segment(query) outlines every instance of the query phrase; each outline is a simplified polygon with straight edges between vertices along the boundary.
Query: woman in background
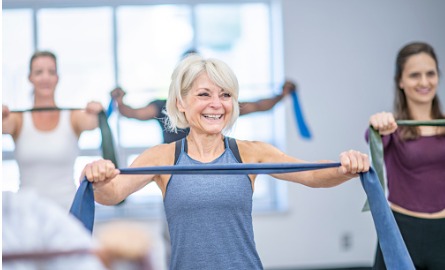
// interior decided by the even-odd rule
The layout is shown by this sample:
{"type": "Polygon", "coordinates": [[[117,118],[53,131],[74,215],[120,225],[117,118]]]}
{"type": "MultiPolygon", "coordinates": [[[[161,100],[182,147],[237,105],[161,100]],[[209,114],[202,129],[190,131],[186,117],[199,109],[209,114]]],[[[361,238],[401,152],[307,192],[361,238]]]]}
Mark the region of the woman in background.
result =
{"type": "MultiPolygon", "coordinates": [[[[95,129],[98,125],[98,113],[104,109],[99,102],[89,102],[85,110],[48,110],[25,112],[11,112],[6,105],[2,105],[2,133],[11,135],[15,143],[14,155],[19,167],[20,179],[20,190],[32,189],[42,196],[50,199],[68,211],[70,207],[76,191],[76,187],[74,179],[74,164],[79,152],[78,139],[83,131],[95,129]]],[[[55,92],[59,77],[57,71],[57,64],[56,57],[52,52],[44,51],[34,52],[30,62],[29,81],[33,84],[34,96],[33,109],[53,107],[57,107],[55,100],[55,92]]]]}
{"type": "MultiPolygon", "coordinates": [[[[425,121],[444,118],[437,93],[437,89],[439,82],[439,74],[438,61],[434,50],[429,44],[417,42],[406,45],[400,50],[396,61],[394,113],[386,112],[377,113],[370,117],[370,125],[381,133],[384,146],[384,155],[389,193],[388,199],[398,225],[411,257],[417,269],[445,269],[445,127],[423,126],[398,126],[395,120],[412,120],[425,121]]],[[[386,269],[381,250],[378,245],[375,261],[374,269],[386,269]]]]}

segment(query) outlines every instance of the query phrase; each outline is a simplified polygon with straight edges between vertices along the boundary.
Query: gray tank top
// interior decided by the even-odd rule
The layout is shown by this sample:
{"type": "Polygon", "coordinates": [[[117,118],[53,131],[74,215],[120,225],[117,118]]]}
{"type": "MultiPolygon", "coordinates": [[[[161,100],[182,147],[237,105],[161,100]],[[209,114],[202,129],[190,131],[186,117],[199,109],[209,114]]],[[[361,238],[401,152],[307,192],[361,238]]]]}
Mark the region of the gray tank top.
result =
{"type": "MultiPolygon", "coordinates": [[[[250,180],[247,175],[222,175],[172,175],[168,184],[164,201],[164,205],[171,238],[172,251],[170,269],[188,269],[192,270],[210,269],[214,270],[223,269],[263,269],[261,262],[255,247],[252,219],[252,200],[253,192],[250,180]]],[[[224,140],[226,149],[223,154],[212,162],[204,163],[193,159],[185,152],[186,138],[182,139],[181,151],[176,164],[185,165],[194,165],[239,163],[229,146],[229,141],[227,136],[224,140]]]]}

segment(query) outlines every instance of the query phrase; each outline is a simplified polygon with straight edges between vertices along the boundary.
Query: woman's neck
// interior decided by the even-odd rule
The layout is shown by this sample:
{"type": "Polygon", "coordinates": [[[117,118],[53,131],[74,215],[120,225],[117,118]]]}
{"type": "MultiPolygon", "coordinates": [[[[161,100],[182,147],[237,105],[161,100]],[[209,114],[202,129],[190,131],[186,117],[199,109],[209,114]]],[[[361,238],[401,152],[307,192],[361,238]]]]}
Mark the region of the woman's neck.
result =
{"type": "Polygon", "coordinates": [[[187,137],[188,153],[189,155],[199,159],[200,160],[212,160],[217,157],[221,155],[225,148],[223,140],[224,136],[221,134],[210,135],[208,134],[198,134],[191,132],[187,137]]]}
{"type": "Polygon", "coordinates": [[[431,111],[432,107],[432,104],[430,103],[428,104],[416,104],[413,106],[409,106],[410,110],[411,117],[415,120],[421,121],[430,120],[432,119],[431,111]]]}
{"type": "Polygon", "coordinates": [[[54,99],[52,98],[34,98],[34,106],[35,108],[44,107],[57,107],[54,99]]]}

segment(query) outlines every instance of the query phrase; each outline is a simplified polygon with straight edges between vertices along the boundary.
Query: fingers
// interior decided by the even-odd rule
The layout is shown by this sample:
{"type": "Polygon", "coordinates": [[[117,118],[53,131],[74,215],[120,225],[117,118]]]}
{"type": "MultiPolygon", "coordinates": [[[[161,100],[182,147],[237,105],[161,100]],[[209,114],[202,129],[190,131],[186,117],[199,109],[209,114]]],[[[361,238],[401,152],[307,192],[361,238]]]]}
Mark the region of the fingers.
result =
{"type": "Polygon", "coordinates": [[[294,91],[296,91],[296,84],[294,82],[290,81],[286,81],[283,85],[282,90],[283,94],[286,95],[294,91]]]}
{"type": "Polygon", "coordinates": [[[124,96],[125,94],[125,92],[121,89],[123,88],[117,87],[111,91],[111,94],[112,98],[120,98],[124,96]]]}
{"type": "Polygon", "coordinates": [[[370,165],[369,157],[365,154],[355,150],[348,150],[350,151],[342,152],[340,155],[340,159],[341,165],[339,168],[339,172],[343,174],[350,174],[355,175],[362,172],[366,172],[369,171],[370,165]]]}
{"type": "Polygon", "coordinates": [[[89,113],[93,114],[97,114],[104,110],[104,109],[101,103],[94,101],[92,101],[88,103],[86,107],[86,112],[89,113]]]}
{"type": "Polygon", "coordinates": [[[389,112],[380,112],[382,113],[378,113],[371,116],[369,121],[371,126],[375,129],[379,131],[380,134],[385,135],[389,134],[393,132],[397,129],[397,124],[393,114],[389,112]]]}
{"type": "Polygon", "coordinates": [[[119,170],[115,168],[114,164],[109,160],[99,160],[88,164],[85,168],[84,171],[84,175],[87,177],[88,181],[96,183],[98,182],[102,182],[109,181],[115,177],[119,174],[119,170]]]}

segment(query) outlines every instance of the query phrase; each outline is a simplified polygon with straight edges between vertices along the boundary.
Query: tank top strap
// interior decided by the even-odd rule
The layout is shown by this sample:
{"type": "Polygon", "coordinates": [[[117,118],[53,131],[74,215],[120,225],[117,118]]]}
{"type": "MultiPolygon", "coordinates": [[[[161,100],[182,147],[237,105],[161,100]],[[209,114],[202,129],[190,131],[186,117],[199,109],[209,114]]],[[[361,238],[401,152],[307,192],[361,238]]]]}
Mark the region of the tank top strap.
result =
{"type": "Polygon", "coordinates": [[[229,149],[230,148],[229,145],[229,137],[225,136],[224,137],[224,141],[225,149],[229,149]]]}
{"type": "MultiPolygon", "coordinates": [[[[235,139],[225,136],[224,139],[224,144],[226,151],[230,150],[237,160],[238,162],[242,163],[237,145],[235,139]]],[[[187,141],[185,137],[175,142],[175,155],[174,163],[175,165],[178,161],[180,156],[187,152],[188,150],[187,141]]]]}

